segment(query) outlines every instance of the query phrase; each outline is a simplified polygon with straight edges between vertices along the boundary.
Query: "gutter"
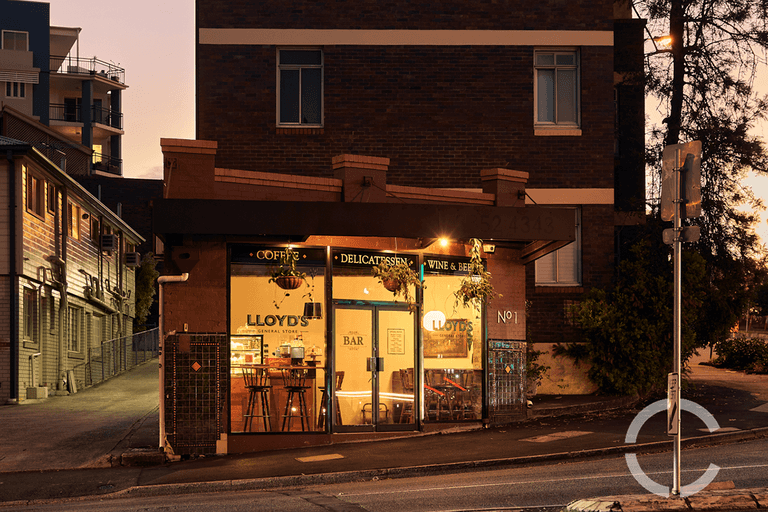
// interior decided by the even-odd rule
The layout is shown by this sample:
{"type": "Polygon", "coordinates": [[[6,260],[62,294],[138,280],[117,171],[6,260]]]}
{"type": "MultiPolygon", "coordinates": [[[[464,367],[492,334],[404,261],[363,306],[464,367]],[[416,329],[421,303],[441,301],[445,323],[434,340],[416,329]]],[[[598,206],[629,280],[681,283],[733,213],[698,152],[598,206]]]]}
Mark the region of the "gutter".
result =
{"type": "Polygon", "coordinates": [[[12,150],[8,149],[6,156],[8,162],[9,184],[9,217],[10,221],[9,260],[11,284],[10,317],[10,395],[7,404],[17,404],[19,396],[19,360],[19,340],[20,336],[19,319],[19,300],[18,295],[19,283],[16,265],[16,252],[17,248],[16,231],[17,214],[16,171],[12,150]]]}
{"type": "Polygon", "coordinates": [[[157,281],[159,286],[159,364],[159,448],[164,451],[167,444],[166,440],[165,417],[165,400],[164,355],[164,343],[165,339],[164,322],[164,305],[163,284],[173,282],[183,282],[187,281],[189,277],[189,273],[183,273],[179,275],[160,276],[157,281]]]}

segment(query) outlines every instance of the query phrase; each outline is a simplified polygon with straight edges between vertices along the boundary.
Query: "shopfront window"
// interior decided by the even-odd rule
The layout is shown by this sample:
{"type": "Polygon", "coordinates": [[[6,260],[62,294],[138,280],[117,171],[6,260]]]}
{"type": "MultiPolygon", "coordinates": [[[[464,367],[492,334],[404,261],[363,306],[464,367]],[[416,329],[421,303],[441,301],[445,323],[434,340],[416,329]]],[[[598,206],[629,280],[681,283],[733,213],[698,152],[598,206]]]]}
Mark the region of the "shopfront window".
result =
{"type": "Polygon", "coordinates": [[[424,269],[423,313],[422,318],[423,358],[424,420],[429,421],[446,421],[479,420],[482,416],[483,352],[482,312],[478,307],[471,305],[467,307],[457,302],[454,294],[460,287],[461,281],[466,274],[467,265],[465,259],[430,256],[424,256],[424,269]]]}
{"type": "Polygon", "coordinates": [[[326,367],[325,310],[325,250],[296,248],[296,268],[307,275],[296,289],[284,289],[269,280],[285,247],[261,247],[236,245],[231,248],[230,265],[230,338],[231,378],[230,419],[232,432],[291,432],[322,431],[326,429],[324,412],[326,367]]]}

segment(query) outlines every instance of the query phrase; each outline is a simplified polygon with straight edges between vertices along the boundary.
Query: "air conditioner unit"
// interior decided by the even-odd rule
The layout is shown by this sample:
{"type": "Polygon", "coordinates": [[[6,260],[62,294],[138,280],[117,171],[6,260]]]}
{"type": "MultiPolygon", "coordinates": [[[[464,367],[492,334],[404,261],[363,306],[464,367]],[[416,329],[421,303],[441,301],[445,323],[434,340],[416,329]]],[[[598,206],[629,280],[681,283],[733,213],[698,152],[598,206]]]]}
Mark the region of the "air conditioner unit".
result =
{"type": "Polygon", "coordinates": [[[126,266],[134,268],[140,265],[141,258],[139,252],[129,252],[125,254],[125,262],[126,266]]]}
{"type": "Polygon", "coordinates": [[[101,251],[117,251],[117,239],[116,235],[112,234],[102,234],[100,240],[100,247],[101,251]]]}

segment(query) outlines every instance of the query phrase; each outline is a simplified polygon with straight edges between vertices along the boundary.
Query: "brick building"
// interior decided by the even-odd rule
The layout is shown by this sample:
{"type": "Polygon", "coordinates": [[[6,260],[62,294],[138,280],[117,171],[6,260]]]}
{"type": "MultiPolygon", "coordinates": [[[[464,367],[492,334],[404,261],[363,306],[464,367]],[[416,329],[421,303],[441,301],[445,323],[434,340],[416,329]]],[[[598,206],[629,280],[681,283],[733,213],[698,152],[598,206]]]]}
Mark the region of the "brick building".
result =
{"type": "MultiPolygon", "coordinates": [[[[276,296],[274,284],[267,282],[269,262],[256,261],[254,255],[279,254],[292,243],[323,288],[324,321],[308,319],[307,335],[321,363],[312,397],[317,422],[311,430],[316,439],[337,433],[426,428],[433,422],[456,421],[455,406],[468,400],[454,378],[473,375],[470,421],[498,421],[503,415],[498,408],[506,385],[499,377],[497,350],[530,340],[546,351],[554,342],[574,340],[566,308],[590,287],[608,285],[622,233],[643,214],[643,143],[642,20],[631,20],[630,3],[547,1],[524,7],[510,2],[389,2],[385,10],[375,2],[196,2],[197,142],[164,140],[165,199],[155,204],[155,229],[165,240],[168,272],[177,262],[191,269],[185,282],[167,286],[165,331],[177,331],[166,352],[167,368],[200,364],[192,346],[218,347],[223,366],[214,371],[224,415],[201,420],[213,433],[206,448],[195,447],[186,433],[191,416],[166,417],[169,444],[178,450],[208,449],[254,449],[261,444],[291,443],[290,430],[265,424],[261,430],[287,432],[279,436],[246,436],[264,416],[283,421],[291,408],[266,414],[252,405],[265,391],[256,385],[243,392],[237,361],[242,356],[270,356],[278,345],[298,346],[291,333],[260,322],[279,319],[283,302],[301,299],[276,296]],[[420,321],[434,311],[468,325],[482,343],[452,353],[451,336],[439,342],[422,321],[415,323],[406,351],[412,359],[396,363],[396,369],[414,371],[410,389],[407,372],[398,376],[383,358],[385,370],[366,391],[361,372],[341,356],[350,341],[355,307],[372,308],[373,325],[387,324],[380,313],[393,305],[387,295],[367,297],[341,283],[369,276],[370,268],[346,268],[342,261],[366,261],[382,251],[402,252],[423,270],[426,289],[418,298],[420,321]],[[445,285],[430,285],[429,265],[465,268],[472,236],[482,238],[496,250],[482,254],[503,296],[477,313],[445,307],[462,273],[447,273],[445,285]],[[517,221],[519,215],[551,219],[557,234],[517,221]],[[454,241],[443,249],[431,243],[442,235],[454,241]],[[367,398],[353,407],[355,392],[367,398]],[[210,296],[203,304],[189,298],[210,296]]],[[[579,393],[589,389],[581,370],[554,358],[549,388],[579,393]]],[[[374,360],[396,343],[372,327],[367,367],[379,368],[374,360]]],[[[194,404],[175,401],[165,412],[195,411],[194,404]]],[[[178,394],[196,377],[169,380],[178,394]]],[[[363,294],[379,289],[361,281],[363,294]]]]}
{"type": "Polygon", "coordinates": [[[102,341],[130,335],[133,327],[134,305],[134,269],[138,254],[133,251],[144,240],[121,219],[29,143],[0,136],[0,146],[5,156],[0,162],[0,261],[0,351],[0,403],[68,393],[90,384],[91,371],[100,371],[102,341]]]}

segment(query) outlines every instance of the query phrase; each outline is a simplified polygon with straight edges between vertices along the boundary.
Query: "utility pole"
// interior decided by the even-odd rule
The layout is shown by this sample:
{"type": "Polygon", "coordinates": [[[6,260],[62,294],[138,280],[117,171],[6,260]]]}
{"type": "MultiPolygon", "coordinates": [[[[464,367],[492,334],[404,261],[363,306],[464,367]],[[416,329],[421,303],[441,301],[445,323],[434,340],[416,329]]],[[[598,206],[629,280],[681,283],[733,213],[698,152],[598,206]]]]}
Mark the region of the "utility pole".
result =
{"type": "Polygon", "coordinates": [[[681,373],[681,345],[682,341],[681,320],[682,269],[681,258],[682,242],[696,242],[700,236],[699,226],[682,226],[682,219],[701,216],[700,164],[701,158],[701,141],[695,141],[687,144],[675,144],[664,148],[662,166],[662,220],[673,220],[673,228],[664,230],[662,239],[665,243],[673,245],[673,269],[674,294],[673,317],[673,370],[668,377],[668,401],[667,432],[673,439],[673,478],[672,495],[680,496],[681,417],[680,377],[681,373]]]}

